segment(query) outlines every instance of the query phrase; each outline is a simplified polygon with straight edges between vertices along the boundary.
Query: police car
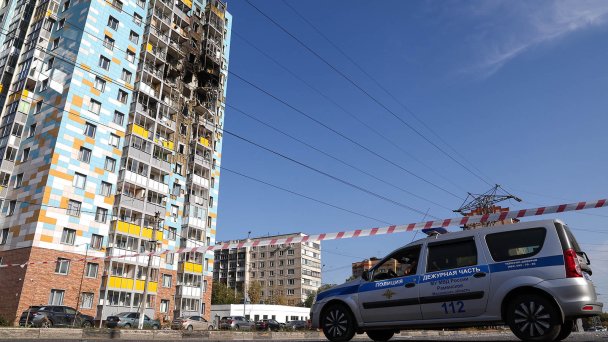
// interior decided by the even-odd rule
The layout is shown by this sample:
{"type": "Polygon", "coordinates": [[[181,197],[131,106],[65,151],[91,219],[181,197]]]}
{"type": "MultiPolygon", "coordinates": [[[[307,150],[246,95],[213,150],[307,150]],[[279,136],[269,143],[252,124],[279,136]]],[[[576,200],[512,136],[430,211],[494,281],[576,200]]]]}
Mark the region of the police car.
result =
{"type": "Polygon", "coordinates": [[[432,235],[395,250],[360,278],[319,293],[311,310],[312,327],[322,329],[329,341],[349,341],[355,334],[365,332],[374,341],[388,341],[398,330],[413,329],[428,329],[507,324],[518,338],[528,341],[558,341],[564,339],[571,333],[575,318],[601,314],[603,305],[597,299],[591,276],[590,262],[567,226],[559,220],[543,220],[482,228],[446,234],[432,235]]]}

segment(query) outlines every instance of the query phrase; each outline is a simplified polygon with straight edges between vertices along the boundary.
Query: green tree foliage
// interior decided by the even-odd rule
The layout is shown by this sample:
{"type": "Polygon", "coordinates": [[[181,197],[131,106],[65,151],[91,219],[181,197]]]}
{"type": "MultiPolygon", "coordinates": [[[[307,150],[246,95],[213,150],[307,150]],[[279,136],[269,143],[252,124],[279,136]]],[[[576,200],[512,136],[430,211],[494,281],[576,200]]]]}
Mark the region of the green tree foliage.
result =
{"type": "Polygon", "coordinates": [[[262,296],[262,289],[261,284],[257,281],[253,281],[249,284],[248,289],[248,294],[247,292],[251,304],[258,304],[261,302],[262,296]]]}
{"type": "Polygon", "coordinates": [[[243,294],[240,292],[235,293],[234,289],[230,289],[225,284],[217,282],[213,282],[212,291],[211,301],[212,305],[219,304],[237,304],[242,302],[243,298],[243,294]]]}
{"type": "Polygon", "coordinates": [[[316,297],[316,291],[309,294],[308,295],[306,299],[303,303],[303,306],[306,307],[311,308],[315,297],[316,297]]]}

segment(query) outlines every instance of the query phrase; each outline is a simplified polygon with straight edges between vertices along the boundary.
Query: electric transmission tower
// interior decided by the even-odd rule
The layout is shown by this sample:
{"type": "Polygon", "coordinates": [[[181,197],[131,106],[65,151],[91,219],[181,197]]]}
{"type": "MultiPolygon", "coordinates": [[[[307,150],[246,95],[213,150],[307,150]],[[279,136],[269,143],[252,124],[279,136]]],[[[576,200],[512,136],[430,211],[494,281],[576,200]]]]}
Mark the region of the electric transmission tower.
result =
{"type": "MultiPolygon", "coordinates": [[[[497,184],[486,192],[482,194],[476,194],[468,193],[467,197],[459,209],[453,211],[459,213],[464,216],[483,215],[507,211],[510,209],[496,205],[497,203],[512,199],[518,202],[522,201],[519,197],[512,195],[505,190],[499,185],[497,184]]],[[[497,224],[497,221],[487,221],[489,222],[471,224],[463,227],[465,229],[472,229],[480,227],[491,226],[497,224]]],[[[512,221],[516,222],[518,221],[514,220],[512,221]]]]}

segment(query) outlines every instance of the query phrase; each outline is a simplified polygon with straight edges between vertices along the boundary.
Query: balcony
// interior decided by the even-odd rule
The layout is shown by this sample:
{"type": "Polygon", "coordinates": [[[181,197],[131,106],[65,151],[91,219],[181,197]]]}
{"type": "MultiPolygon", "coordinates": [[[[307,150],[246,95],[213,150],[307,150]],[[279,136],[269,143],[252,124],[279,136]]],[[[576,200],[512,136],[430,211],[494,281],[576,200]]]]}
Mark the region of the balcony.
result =
{"type": "Polygon", "coordinates": [[[116,231],[132,235],[139,236],[140,234],[141,227],[139,225],[118,220],[114,220],[112,221],[111,222],[111,228],[115,230],[116,231]]]}
{"type": "Polygon", "coordinates": [[[196,184],[204,188],[209,188],[210,183],[209,180],[198,175],[194,174],[190,174],[188,177],[188,182],[190,182],[194,184],[196,184]]]}
{"type": "Polygon", "coordinates": [[[190,161],[194,163],[198,164],[208,169],[212,168],[211,167],[211,161],[208,159],[198,154],[192,157],[191,157],[190,161]]]}
{"type": "Polygon", "coordinates": [[[187,297],[193,297],[200,298],[202,292],[200,287],[191,286],[183,285],[177,285],[176,292],[176,296],[187,297]]]}
{"type": "MultiPolygon", "coordinates": [[[[135,280],[131,278],[126,278],[115,276],[110,276],[107,283],[107,288],[119,289],[131,291],[132,290],[140,291],[144,291],[145,284],[145,280],[135,280]]],[[[148,284],[148,291],[152,293],[157,292],[158,284],[157,282],[151,281],[148,284]]]]}
{"type": "Polygon", "coordinates": [[[140,137],[146,139],[150,139],[152,135],[150,131],[139,125],[132,123],[127,126],[127,131],[140,137]]]}
{"type": "MultiPolygon", "coordinates": [[[[143,228],[142,234],[141,236],[145,238],[150,239],[152,238],[152,231],[154,231],[150,228],[143,228]]],[[[162,241],[163,239],[163,231],[161,230],[157,230],[156,235],[156,240],[158,241],[162,241]]]]}
{"type": "Polygon", "coordinates": [[[203,137],[199,138],[199,143],[204,146],[208,148],[212,147],[211,146],[210,140],[207,139],[203,137]]]}
{"type": "MultiPolygon", "coordinates": [[[[148,260],[147,256],[127,257],[123,257],[127,255],[132,255],[137,253],[137,251],[133,251],[115,247],[109,247],[107,250],[107,254],[110,256],[120,257],[121,262],[136,264],[141,265],[147,265],[148,260]]],[[[152,266],[157,268],[160,267],[160,257],[156,256],[152,256],[152,266]]]]}
{"type": "Polygon", "coordinates": [[[178,268],[178,272],[187,272],[197,274],[202,274],[203,269],[203,265],[191,262],[181,262],[178,268]]]}

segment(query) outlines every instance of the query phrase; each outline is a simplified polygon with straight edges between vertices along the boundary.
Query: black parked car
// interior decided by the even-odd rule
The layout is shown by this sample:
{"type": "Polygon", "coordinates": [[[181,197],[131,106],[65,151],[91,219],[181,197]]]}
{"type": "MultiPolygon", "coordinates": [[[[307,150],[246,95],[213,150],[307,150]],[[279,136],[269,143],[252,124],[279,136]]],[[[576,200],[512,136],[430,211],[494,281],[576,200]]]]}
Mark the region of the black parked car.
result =
{"type": "Polygon", "coordinates": [[[32,325],[36,327],[50,328],[51,327],[69,327],[73,326],[78,327],[89,328],[93,326],[94,318],[91,316],[80,313],[71,307],[50,305],[40,307],[36,313],[32,316],[32,325]]]}
{"type": "Polygon", "coordinates": [[[279,331],[281,328],[280,324],[275,320],[271,319],[262,319],[264,320],[260,320],[255,323],[255,326],[257,330],[266,330],[270,331],[271,330],[275,331],[279,331]]]}
{"type": "Polygon", "coordinates": [[[303,330],[308,328],[308,324],[307,321],[301,320],[293,320],[295,321],[290,321],[286,323],[286,329],[293,330],[303,330]]]}
{"type": "Polygon", "coordinates": [[[21,326],[25,326],[27,322],[27,325],[31,327],[34,314],[43,306],[37,305],[39,306],[30,306],[27,311],[26,309],[20,317],[19,324],[21,326]],[[28,319],[28,315],[29,313],[29,317],[28,319]]]}

